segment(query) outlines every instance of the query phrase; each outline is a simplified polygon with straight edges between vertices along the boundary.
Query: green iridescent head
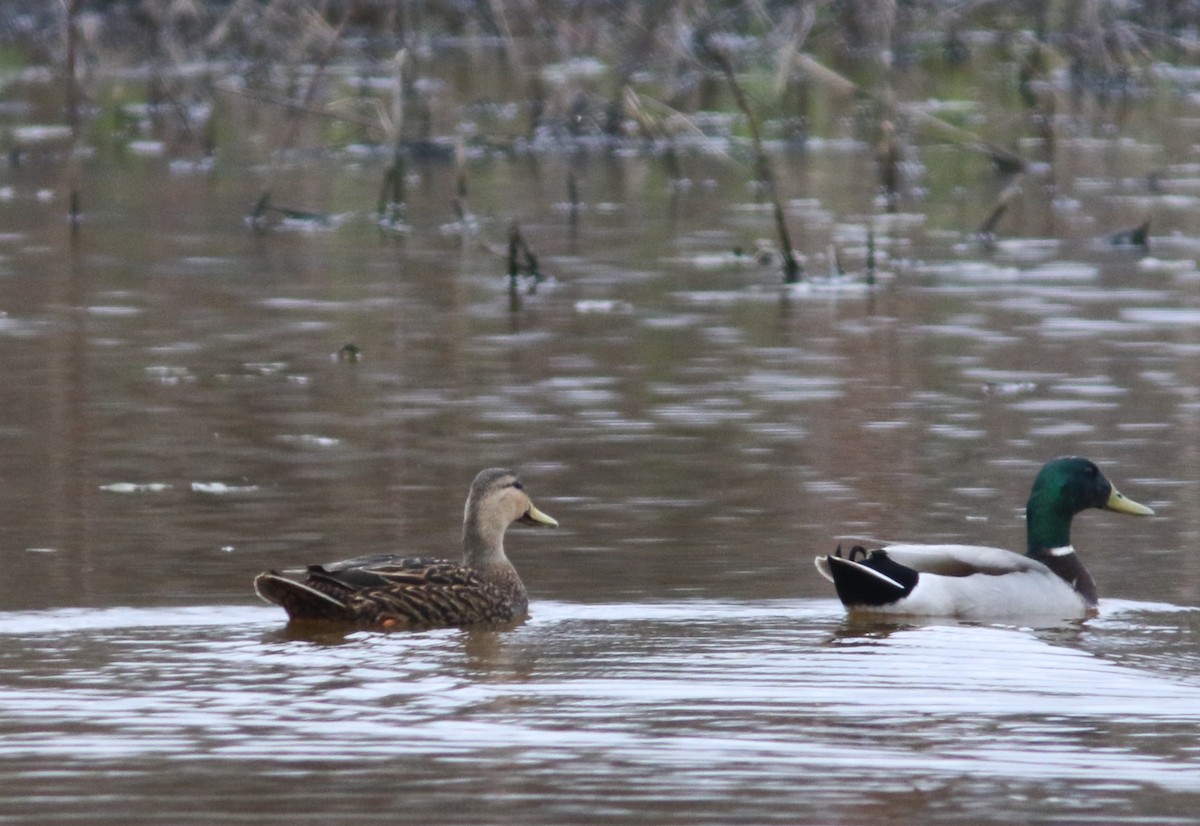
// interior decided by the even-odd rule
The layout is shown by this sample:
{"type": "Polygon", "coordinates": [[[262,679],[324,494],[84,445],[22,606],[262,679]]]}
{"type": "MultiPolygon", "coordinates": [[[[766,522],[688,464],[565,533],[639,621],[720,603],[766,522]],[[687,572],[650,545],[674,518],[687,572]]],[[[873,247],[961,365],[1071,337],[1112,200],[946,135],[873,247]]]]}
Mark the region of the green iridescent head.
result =
{"type": "Polygon", "coordinates": [[[1029,555],[1035,556],[1051,549],[1070,546],[1070,523],[1075,514],[1090,508],[1100,508],[1135,515],[1153,515],[1153,510],[1127,498],[1118,491],[1093,462],[1081,457],[1061,457],[1046,463],[1039,472],[1033,484],[1026,512],[1029,555]]]}

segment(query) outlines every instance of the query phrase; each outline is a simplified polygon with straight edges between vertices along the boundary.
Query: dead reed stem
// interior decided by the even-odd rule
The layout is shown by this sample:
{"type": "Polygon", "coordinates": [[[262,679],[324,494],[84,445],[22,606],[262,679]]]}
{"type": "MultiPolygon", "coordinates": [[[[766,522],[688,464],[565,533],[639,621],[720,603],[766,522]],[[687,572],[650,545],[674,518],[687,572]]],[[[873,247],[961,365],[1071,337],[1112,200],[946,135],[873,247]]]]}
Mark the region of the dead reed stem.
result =
{"type": "Polygon", "coordinates": [[[401,49],[394,58],[395,69],[391,113],[388,123],[393,145],[392,162],[386,172],[380,194],[378,208],[378,220],[382,223],[394,224],[399,221],[405,200],[404,180],[405,176],[405,166],[403,150],[404,106],[404,80],[403,69],[406,57],[406,50],[401,49]]]}
{"type": "Polygon", "coordinates": [[[794,254],[783,208],[773,170],[763,147],[759,122],[744,93],[728,58],[722,49],[713,47],[704,37],[701,41],[702,47],[714,60],[724,75],[734,97],[735,103],[746,118],[754,150],[756,174],[765,187],[772,204],[775,226],[779,238],[785,283],[790,284],[798,282],[802,274],[802,269],[794,254]]]}

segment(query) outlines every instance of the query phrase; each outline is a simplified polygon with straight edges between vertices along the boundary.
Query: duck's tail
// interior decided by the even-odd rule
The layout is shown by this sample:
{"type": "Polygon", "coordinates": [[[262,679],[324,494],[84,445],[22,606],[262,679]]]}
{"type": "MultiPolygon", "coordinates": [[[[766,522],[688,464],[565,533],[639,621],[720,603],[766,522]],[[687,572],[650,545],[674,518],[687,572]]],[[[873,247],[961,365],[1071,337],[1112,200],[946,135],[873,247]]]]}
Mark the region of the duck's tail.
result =
{"type": "Polygon", "coordinates": [[[267,571],[254,578],[255,592],[266,601],[284,608],[291,621],[345,622],[353,619],[346,602],[309,585],[287,577],[275,571],[267,571]]]}
{"type": "Polygon", "coordinates": [[[917,572],[890,559],[885,550],[867,551],[859,545],[852,548],[848,557],[842,557],[840,545],[835,553],[817,557],[814,561],[817,569],[823,577],[834,583],[839,599],[848,607],[879,607],[893,604],[909,595],[915,586],[918,578],[917,572]]]}

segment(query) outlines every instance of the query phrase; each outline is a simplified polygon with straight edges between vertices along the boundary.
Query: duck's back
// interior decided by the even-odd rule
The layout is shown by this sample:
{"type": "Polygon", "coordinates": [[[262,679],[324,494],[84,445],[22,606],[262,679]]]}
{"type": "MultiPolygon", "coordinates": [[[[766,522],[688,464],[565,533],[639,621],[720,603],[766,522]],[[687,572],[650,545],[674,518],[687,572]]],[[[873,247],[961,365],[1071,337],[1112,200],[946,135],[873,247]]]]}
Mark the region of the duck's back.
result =
{"type": "Polygon", "coordinates": [[[338,622],[389,628],[421,628],[508,623],[526,616],[527,599],[523,585],[513,572],[488,576],[461,563],[439,559],[373,556],[306,568],[301,579],[272,571],[261,574],[254,584],[262,597],[284,608],[293,622],[338,622]]]}
{"type": "Polygon", "coordinates": [[[1088,604],[1071,586],[1040,562],[1007,550],[982,546],[944,545],[940,546],[899,545],[887,547],[887,551],[896,561],[920,571],[920,577],[908,600],[895,608],[897,613],[955,617],[962,620],[993,621],[1009,618],[1033,619],[1038,618],[1069,619],[1083,618],[1088,612],[1088,604]]]}
{"type": "Polygon", "coordinates": [[[872,553],[886,556],[887,565],[900,567],[894,572],[882,566],[877,555],[864,564],[817,564],[835,583],[868,567],[892,579],[903,569],[909,572],[905,590],[896,589],[895,597],[865,600],[854,599],[850,594],[854,589],[844,583],[839,584],[839,595],[852,613],[915,616],[944,616],[967,620],[996,620],[1010,617],[1070,619],[1084,617],[1091,610],[1089,604],[1072,586],[1041,563],[1026,556],[1003,549],[981,546],[959,545],[893,544],[872,553]]]}

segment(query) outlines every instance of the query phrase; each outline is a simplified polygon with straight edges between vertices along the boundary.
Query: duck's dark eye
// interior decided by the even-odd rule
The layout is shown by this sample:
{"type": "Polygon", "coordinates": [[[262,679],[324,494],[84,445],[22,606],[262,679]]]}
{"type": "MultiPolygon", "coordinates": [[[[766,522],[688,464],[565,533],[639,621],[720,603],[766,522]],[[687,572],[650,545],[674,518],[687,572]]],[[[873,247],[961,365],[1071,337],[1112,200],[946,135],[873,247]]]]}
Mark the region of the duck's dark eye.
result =
{"type": "Polygon", "coordinates": [[[524,491],[523,484],[519,481],[513,481],[510,486],[516,489],[524,491]]]}

